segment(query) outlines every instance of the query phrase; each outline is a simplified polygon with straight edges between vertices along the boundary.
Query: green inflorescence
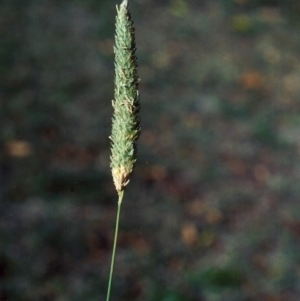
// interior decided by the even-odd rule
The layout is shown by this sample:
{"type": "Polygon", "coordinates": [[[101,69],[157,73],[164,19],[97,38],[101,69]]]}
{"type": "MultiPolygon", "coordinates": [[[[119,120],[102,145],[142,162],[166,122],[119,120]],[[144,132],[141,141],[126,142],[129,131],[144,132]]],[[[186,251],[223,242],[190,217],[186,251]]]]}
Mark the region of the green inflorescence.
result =
{"type": "Polygon", "coordinates": [[[124,0],[119,7],[117,6],[116,28],[114,54],[115,52],[115,82],[114,99],[112,103],[114,110],[114,114],[112,120],[111,149],[111,166],[114,183],[117,191],[120,194],[128,183],[136,160],[137,147],[136,142],[139,136],[140,130],[140,121],[139,112],[140,108],[138,87],[139,83],[139,78],[137,72],[137,64],[134,25],[128,7],[128,2],[124,0]]]}

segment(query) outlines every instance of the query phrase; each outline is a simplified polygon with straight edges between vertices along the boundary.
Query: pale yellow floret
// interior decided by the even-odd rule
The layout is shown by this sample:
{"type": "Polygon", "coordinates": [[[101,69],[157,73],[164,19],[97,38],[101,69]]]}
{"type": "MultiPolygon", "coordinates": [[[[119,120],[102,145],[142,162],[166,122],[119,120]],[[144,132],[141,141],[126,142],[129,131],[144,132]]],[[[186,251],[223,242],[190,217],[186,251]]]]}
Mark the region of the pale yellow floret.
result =
{"type": "Polygon", "coordinates": [[[124,190],[125,186],[129,183],[129,178],[132,172],[132,167],[122,166],[118,167],[120,168],[113,168],[112,171],[113,179],[116,189],[118,192],[119,193],[124,190]]]}

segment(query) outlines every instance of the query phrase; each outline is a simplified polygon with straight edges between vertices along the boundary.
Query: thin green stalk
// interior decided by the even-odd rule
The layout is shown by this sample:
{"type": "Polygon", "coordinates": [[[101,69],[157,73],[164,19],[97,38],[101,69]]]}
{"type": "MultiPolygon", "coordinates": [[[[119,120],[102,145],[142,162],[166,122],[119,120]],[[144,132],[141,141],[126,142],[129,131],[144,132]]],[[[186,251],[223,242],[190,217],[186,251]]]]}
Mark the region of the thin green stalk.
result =
{"type": "Polygon", "coordinates": [[[124,191],[121,191],[119,194],[118,207],[116,221],[114,237],[114,241],[113,246],[111,263],[110,270],[108,286],[107,293],[106,301],[109,301],[110,297],[111,288],[113,275],[114,270],[114,266],[116,250],[118,234],[119,224],[120,214],[124,191]]]}

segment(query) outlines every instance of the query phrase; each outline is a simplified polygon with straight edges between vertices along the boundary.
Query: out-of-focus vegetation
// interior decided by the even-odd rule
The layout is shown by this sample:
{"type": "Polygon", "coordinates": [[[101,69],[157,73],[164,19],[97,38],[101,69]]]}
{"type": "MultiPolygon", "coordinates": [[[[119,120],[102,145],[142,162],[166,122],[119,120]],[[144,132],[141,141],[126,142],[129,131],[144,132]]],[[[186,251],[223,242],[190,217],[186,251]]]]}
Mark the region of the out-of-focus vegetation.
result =
{"type": "MultiPolygon", "coordinates": [[[[137,166],[124,203],[112,300],[179,301],[286,301],[297,300],[300,294],[299,275],[300,254],[299,185],[300,70],[299,1],[269,0],[171,0],[167,1],[131,0],[130,4],[136,27],[142,108],[142,129],[137,166]]],[[[116,197],[109,169],[109,143],[113,90],[113,45],[115,4],[110,1],[80,0],[3,0],[0,4],[0,140],[1,146],[0,159],[0,301],[99,300],[105,296],[116,210],[116,197]]]]}

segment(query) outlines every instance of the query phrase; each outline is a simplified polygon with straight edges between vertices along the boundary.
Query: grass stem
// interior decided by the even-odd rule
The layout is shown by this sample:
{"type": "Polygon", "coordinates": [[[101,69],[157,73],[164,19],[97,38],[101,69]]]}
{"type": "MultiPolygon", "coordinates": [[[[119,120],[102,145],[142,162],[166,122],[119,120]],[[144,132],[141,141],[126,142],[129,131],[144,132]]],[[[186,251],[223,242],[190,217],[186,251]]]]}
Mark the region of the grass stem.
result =
{"type": "Polygon", "coordinates": [[[114,241],[113,246],[111,263],[110,270],[108,286],[107,293],[106,301],[108,301],[110,300],[110,296],[112,283],[113,274],[114,270],[114,266],[116,250],[118,234],[119,227],[119,223],[121,208],[124,192],[124,190],[119,193],[118,205],[116,221],[114,237],[114,241]]]}

